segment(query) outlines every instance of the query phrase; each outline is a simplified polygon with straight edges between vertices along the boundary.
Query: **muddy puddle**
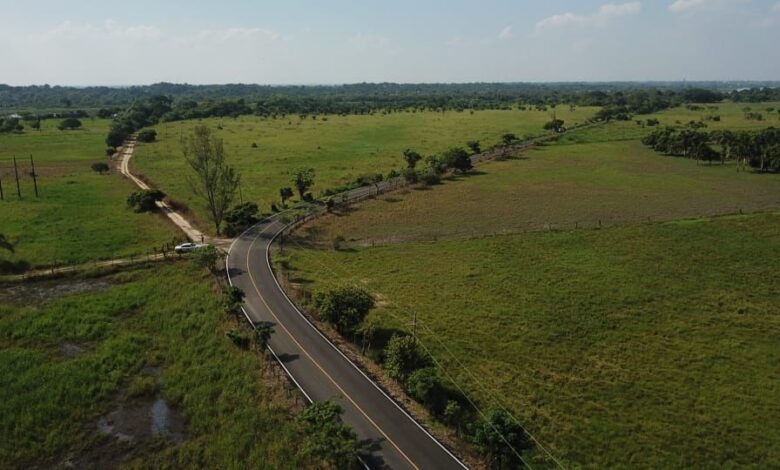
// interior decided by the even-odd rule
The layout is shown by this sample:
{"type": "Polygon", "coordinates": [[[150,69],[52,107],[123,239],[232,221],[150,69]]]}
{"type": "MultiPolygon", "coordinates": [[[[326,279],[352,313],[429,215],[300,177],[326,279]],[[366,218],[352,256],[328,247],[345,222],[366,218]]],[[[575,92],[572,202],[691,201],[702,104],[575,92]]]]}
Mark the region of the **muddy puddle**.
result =
{"type": "Polygon", "coordinates": [[[162,437],[180,443],[185,439],[185,424],[183,418],[176,410],[172,409],[164,399],[158,396],[132,405],[121,406],[98,421],[98,429],[104,434],[113,436],[120,441],[131,443],[142,443],[156,437],[162,437]]]}

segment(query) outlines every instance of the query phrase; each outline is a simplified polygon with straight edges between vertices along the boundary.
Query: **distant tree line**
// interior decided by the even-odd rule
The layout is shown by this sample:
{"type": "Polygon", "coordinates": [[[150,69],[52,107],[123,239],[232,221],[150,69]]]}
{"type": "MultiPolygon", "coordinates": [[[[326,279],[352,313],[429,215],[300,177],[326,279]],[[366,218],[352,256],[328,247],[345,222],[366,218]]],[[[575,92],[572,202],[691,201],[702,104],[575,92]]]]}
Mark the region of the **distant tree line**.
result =
{"type": "Polygon", "coordinates": [[[551,105],[567,103],[582,105],[591,104],[602,106],[613,104],[620,106],[620,96],[627,96],[637,90],[656,90],[661,94],[681,97],[682,101],[706,102],[710,99],[703,90],[737,101],[757,102],[780,99],[780,83],[776,82],[615,82],[611,83],[497,83],[429,84],[364,83],[330,86],[274,86],[245,84],[199,85],[161,83],[145,86],[119,87],[91,87],[29,86],[19,87],[0,85],[0,108],[35,108],[40,109],[103,108],[112,114],[126,108],[136,101],[145,100],[160,95],[169,96],[177,102],[213,103],[243,100],[256,113],[262,115],[285,114],[357,114],[371,112],[413,109],[493,109],[522,103],[551,105]]]}
{"type": "Polygon", "coordinates": [[[656,130],[641,140],[644,144],[658,152],[668,155],[694,159],[698,161],[719,161],[734,160],[738,162],[741,168],[747,166],[764,172],[769,171],[780,172],[780,129],[772,127],[763,130],[748,131],[717,130],[709,132],[701,131],[699,126],[689,126],[685,129],[677,129],[669,127],[656,130]]]}

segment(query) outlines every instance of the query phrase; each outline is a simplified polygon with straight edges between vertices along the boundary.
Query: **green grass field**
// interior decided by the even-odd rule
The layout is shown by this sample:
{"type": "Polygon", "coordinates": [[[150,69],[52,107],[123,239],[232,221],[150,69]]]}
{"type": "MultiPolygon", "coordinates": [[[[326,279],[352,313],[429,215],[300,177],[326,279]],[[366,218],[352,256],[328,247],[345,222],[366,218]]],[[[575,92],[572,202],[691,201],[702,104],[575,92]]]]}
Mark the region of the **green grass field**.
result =
{"type": "MultiPolygon", "coordinates": [[[[567,467],[611,468],[770,467],[780,466],[780,413],[777,404],[780,324],[776,285],[777,261],[780,257],[780,213],[604,228],[532,233],[476,239],[409,243],[344,251],[303,249],[287,244],[291,278],[312,290],[337,282],[361,283],[378,296],[381,306],[368,317],[381,327],[410,331],[413,311],[417,310],[421,340],[457,380],[486,407],[498,403],[508,407],[567,467]]],[[[533,459],[543,462],[540,452],[533,459]]]]}
{"type": "Polygon", "coordinates": [[[130,182],[116,174],[98,175],[89,168],[92,163],[106,161],[104,143],[109,121],[86,119],[82,130],[62,132],[56,129],[57,121],[44,121],[40,132],[27,128],[23,134],[0,134],[0,170],[5,200],[0,202],[0,232],[16,244],[15,253],[3,256],[13,262],[24,261],[33,266],[67,263],[76,263],[142,253],[171,239],[178,232],[159,216],[147,214],[135,214],[126,207],[126,198],[135,188],[130,182]],[[17,198],[12,159],[15,155],[18,160],[23,200],[17,198]],[[34,155],[40,195],[36,200],[29,159],[30,154],[34,155]]]}
{"type": "Polygon", "coordinates": [[[362,204],[347,213],[338,213],[321,218],[311,230],[320,243],[328,243],[339,235],[356,245],[478,236],[509,232],[544,230],[548,228],[568,229],[580,226],[614,225],[619,223],[666,220],[704,215],[765,210],[780,206],[780,178],[746,172],[738,173],[732,165],[697,165],[695,161],[658,155],[637,141],[620,140],[576,145],[555,144],[526,152],[521,159],[492,162],[477,166],[473,175],[456,177],[430,189],[409,189],[385,195],[362,204]]]}
{"type": "MultiPolygon", "coordinates": [[[[385,172],[402,167],[402,151],[409,147],[425,154],[440,152],[454,146],[464,146],[468,140],[479,140],[484,147],[498,143],[504,133],[514,133],[519,136],[543,134],[543,123],[550,120],[551,111],[507,111],[448,112],[444,113],[427,112],[356,116],[319,116],[315,121],[311,118],[301,121],[297,115],[275,120],[246,117],[168,123],[156,126],[159,142],[139,146],[133,162],[135,169],[164,191],[192,208],[200,226],[207,228],[210,224],[204,223],[205,212],[201,203],[195,199],[182,175],[187,171],[181,152],[180,138],[188,134],[195,125],[207,125],[223,140],[229,157],[242,174],[242,194],[244,199],[259,202],[262,210],[267,211],[271,203],[279,200],[278,189],[290,185],[291,172],[298,167],[313,167],[317,171],[314,193],[351,181],[360,174],[385,172]]],[[[556,114],[570,125],[584,121],[595,114],[596,108],[579,108],[573,111],[560,106],[556,114]]]]}
{"type": "Polygon", "coordinates": [[[214,293],[214,279],[182,262],[174,265],[140,269],[104,277],[67,279],[55,282],[6,286],[0,290],[0,399],[0,459],[4,468],[107,468],[123,464],[135,468],[299,468],[307,463],[300,461],[295,443],[304,439],[278,383],[263,380],[264,360],[235,346],[224,334],[235,325],[224,315],[220,297],[214,293]],[[144,424],[150,404],[161,397],[183,422],[180,444],[162,436],[149,436],[149,424],[144,424]],[[135,440],[130,444],[99,432],[98,423],[116,409],[141,410],[139,415],[126,414],[112,423],[135,440]]]}

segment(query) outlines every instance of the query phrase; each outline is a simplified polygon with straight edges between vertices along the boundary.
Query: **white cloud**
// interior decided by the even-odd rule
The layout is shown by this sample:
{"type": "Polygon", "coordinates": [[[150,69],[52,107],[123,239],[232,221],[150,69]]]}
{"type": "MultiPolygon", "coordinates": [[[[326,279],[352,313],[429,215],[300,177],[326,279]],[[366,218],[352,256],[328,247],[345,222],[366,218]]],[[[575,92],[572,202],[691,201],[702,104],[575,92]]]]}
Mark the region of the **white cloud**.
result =
{"type": "Polygon", "coordinates": [[[228,28],[219,30],[202,30],[196,35],[200,39],[214,40],[224,42],[234,40],[248,41],[263,40],[276,41],[282,36],[277,32],[260,28],[228,28]]]}
{"type": "Polygon", "coordinates": [[[33,39],[47,41],[69,37],[71,38],[88,37],[94,38],[102,36],[118,36],[133,39],[156,38],[162,35],[161,30],[155,26],[147,25],[140,25],[124,26],[113,20],[109,19],[104,21],[102,25],[94,25],[90,23],[76,23],[69,20],[64,21],[46,31],[29,36],[33,39]]]}
{"type": "Polygon", "coordinates": [[[694,11],[710,8],[722,8],[734,4],[744,4],[751,3],[751,0],[677,0],[668,6],[669,11],[676,14],[681,14],[690,13],[694,11]]]}
{"type": "Polygon", "coordinates": [[[506,40],[511,38],[515,36],[514,35],[512,24],[502,29],[498,35],[499,39],[506,40]]]}
{"type": "Polygon", "coordinates": [[[551,16],[536,23],[536,31],[555,28],[571,26],[601,26],[607,23],[610,19],[621,17],[634,15],[640,13],[642,6],[640,1],[618,4],[605,4],[600,7],[597,12],[587,15],[576,14],[572,12],[568,12],[551,16]]]}

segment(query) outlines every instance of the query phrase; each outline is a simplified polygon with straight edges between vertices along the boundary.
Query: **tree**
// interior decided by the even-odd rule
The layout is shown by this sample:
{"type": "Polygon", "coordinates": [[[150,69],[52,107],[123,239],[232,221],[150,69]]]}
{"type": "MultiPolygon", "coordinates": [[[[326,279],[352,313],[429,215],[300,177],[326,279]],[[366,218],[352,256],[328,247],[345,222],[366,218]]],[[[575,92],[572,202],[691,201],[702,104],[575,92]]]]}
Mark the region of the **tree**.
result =
{"type": "Polygon", "coordinates": [[[445,162],[448,167],[453,168],[462,173],[470,171],[473,167],[471,159],[467,151],[461,148],[452,148],[444,153],[443,157],[445,162]]]}
{"type": "Polygon", "coordinates": [[[374,306],[374,301],[370,293],[361,287],[353,286],[342,286],[319,292],[315,294],[314,302],[321,318],[334,326],[342,334],[352,334],[360,325],[368,313],[374,306]]]}
{"type": "Polygon", "coordinates": [[[194,253],[193,264],[199,268],[203,269],[207,269],[212,273],[216,272],[217,267],[217,263],[221,256],[218,250],[212,244],[198,248],[194,253]]]}
{"type": "Polygon", "coordinates": [[[436,369],[432,367],[426,367],[417,370],[411,373],[408,378],[407,388],[409,393],[419,402],[436,415],[441,415],[443,412],[447,403],[447,391],[442,382],[436,369]]]}
{"type": "Polygon", "coordinates": [[[99,162],[91,164],[91,169],[96,172],[102,174],[107,173],[110,169],[108,164],[103,162],[99,162]]]}
{"type": "Polygon", "coordinates": [[[348,470],[358,468],[361,449],[355,433],[351,428],[344,424],[341,418],[343,411],[339,405],[330,401],[314,402],[299,415],[298,420],[305,427],[306,437],[301,446],[300,451],[304,456],[315,461],[314,467],[324,467],[318,461],[327,462],[335,468],[348,470]]]}
{"type": "Polygon", "coordinates": [[[139,132],[137,136],[137,140],[141,142],[150,143],[156,141],[157,134],[154,129],[146,129],[139,132]]]}
{"type": "Polygon", "coordinates": [[[235,206],[225,214],[225,220],[226,224],[225,233],[229,236],[234,236],[258,222],[258,216],[259,208],[257,204],[252,202],[245,202],[235,206]]]}
{"type": "Polygon", "coordinates": [[[305,195],[314,183],[315,177],[315,170],[312,168],[299,168],[294,171],[292,181],[298,192],[302,201],[306,199],[305,195]]]}
{"type": "Polygon", "coordinates": [[[416,151],[409,149],[403,151],[403,156],[408,168],[410,169],[414,169],[418,161],[422,160],[422,156],[416,151]]]}
{"type": "Polygon", "coordinates": [[[212,137],[210,129],[205,126],[197,126],[190,137],[182,142],[184,158],[194,173],[194,178],[189,178],[190,185],[194,193],[205,201],[209,210],[217,235],[221,235],[221,226],[226,212],[234,199],[240,180],[239,176],[233,167],[228,164],[224,149],[222,140],[212,137]]]}
{"type": "Polygon", "coordinates": [[[70,130],[77,129],[82,127],[82,122],[78,119],[74,117],[69,117],[60,122],[61,123],[57,126],[59,130],[70,130]]]}
{"type": "Polygon", "coordinates": [[[418,351],[416,339],[411,336],[405,335],[394,335],[388,343],[384,351],[385,359],[384,365],[391,377],[405,385],[411,373],[416,370],[427,365],[427,359],[418,351]]]}
{"type": "Polygon", "coordinates": [[[558,132],[564,127],[564,121],[560,119],[554,118],[550,121],[545,123],[543,127],[546,130],[550,130],[558,132]]]}
{"type": "Polygon", "coordinates": [[[19,118],[10,118],[4,119],[0,118],[0,133],[15,132],[20,132],[25,128],[20,122],[19,118]]]}
{"type": "Polygon", "coordinates": [[[255,345],[258,351],[265,351],[267,347],[270,338],[274,331],[273,324],[269,322],[261,321],[256,324],[253,331],[253,336],[255,343],[255,345]]]}
{"type": "Polygon", "coordinates": [[[504,144],[505,145],[509,145],[513,143],[518,140],[517,136],[515,134],[511,133],[507,133],[507,134],[502,135],[502,140],[504,144]]]}
{"type": "Polygon", "coordinates": [[[226,312],[237,316],[241,314],[241,309],[245,294],[241,289],[235,286],[230,286],[223,292],[223,306],[226,312]]]}
{"type": "Polygon", "coordinates": [[[288,187],[282,187],[284,188],[280,188],[279,193],[282,201],[282,205],[285,205],[286,201],[287,200],[291,198],[294,194],[292,188],[288,187]]]}
{"type": "Polygon", "coordinates": [[[474,140],[467,142],[467,147],[471,150],[473,154],[479,154],[481,153],[481,149],[480,142],[475,140],[474,140]]]}
{"type": "Polygon", "coordinates": [[[110,147],[116,148],[123,144],[127,137],[127,133],[121,126],[116,123],[114,123],[111,127],[107,135],[106,140],[106,144],[110,147]]]}
{"type": "Polygon", "coordinates": [[[462,422],[464,418],[464,411],[460,403],[454,400],[448,400],[443,411],[442,416],[444,423],[455,428],[458,435],[460,435],[462,422]]]}
{"type": "Polygon", "coordinates": [[[494,408],[488,411],[486,420],[483,420],[477,428],[474,437],[474,442],[481,453],[487,457],[491,468],[517,468],[521,463],[518,455],[531,447],[531,443],[522,426],[503,409],[494,408]]]}
{"type": "Polygon", "coordinates": [[[419,176],[417,172],[412,168],[408,168],[403,171],[403,176],[405,180],[408,184],[416,184],[419,180],[419,176]]]}
{"type": "Polygon", "coordinates": [[[162,191],[155,189],[148,190],[143,190],[134,192],[127,198],[127,205],[134,209],[135,212],[139,213],[153,211],[156,207],[156,202],[164,199],[165,195],[162,191]]]}

